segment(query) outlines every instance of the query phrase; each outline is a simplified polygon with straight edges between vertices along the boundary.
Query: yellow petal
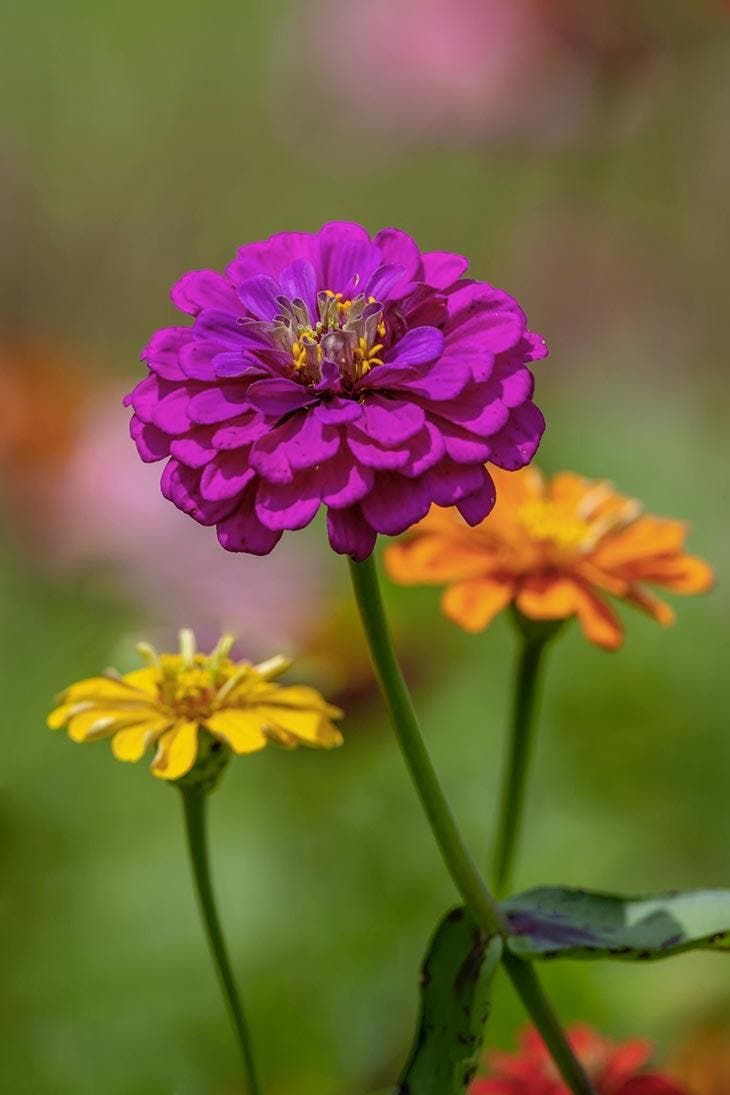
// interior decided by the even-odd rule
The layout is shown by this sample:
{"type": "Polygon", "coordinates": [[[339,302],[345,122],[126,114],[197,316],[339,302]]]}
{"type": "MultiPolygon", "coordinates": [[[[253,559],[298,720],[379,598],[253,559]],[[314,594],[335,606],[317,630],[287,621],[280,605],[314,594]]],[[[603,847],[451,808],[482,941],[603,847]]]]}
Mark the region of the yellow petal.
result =
{"type": "Polygon", "coordinates": [[[64,728],[72,716],[93,708],[97,706],[93,701],[83,701],[74,703],[66,703],[59,706],[52,711],[47,718],[47,724],[49,728],[54,730],[64,728]]]}
{"type": "Polygon", "coordinates": [[[157,752],[151,767],[155,776],[169,780],[177,779],[189,772],[195,762],[197,755],[197,746],[198,724],[194,722],[178,722],[159,738],[157,752]]]}
{"type": "Polygon", "coordinates": [[[314,710],[333,718],[342,717],[344,713],[341,709],[328,703],[316,689],[303,685],[290,686],[275,688],[267,698],[267,702],[279,706],[296,707],[314,710]]]}
{"type": "Polygon", "coordinates": [[[108,707],[93,707],[69,718],[68,724],[68,733],[72,740],[79,742],[94,740],[105,737],[125,727],[138,724],[145,716],[149,717],[150,712],[143,710],[132,712],[128,710],[108,707]]]}
{"type": "Polygon", "coordinates": [[[272,704],[258,706],[254,709],[264,725],[275,737],[279,731],[284,731],[283,744],[291,745],[287,740],[290,736],[306,744],[322,747],[332,747],[342,743],[342,735],[322,711],[297,709],[272,704]]]}
{"type": "Polygon", "coordinates": [[[156,720],[150,720],[129,728],[118,730],[112,740],[112,750],[115,757],[119,760],[133,762],[138,761],[142,756],[151,742],[170,727],[170,720],[161,718],[156,720]]]}
{"type": "Polygon", "coordinates": [[[237,754],[244,754],[254,752],[264,748],[267,743],[260,716],[254,711],[240,708],[227,708],[214,713],[205,720],[206,727],[214,734],[224,739],[237,754]]]}
{"type": "MultiPolygon", "coordinates": [[[[135,698],[148,700],[148,696],[140,694],[143,690],[133,683],[128,683],[129,678],[136,676],[130,673],[127,678],[97,677],[86,679],[73,684],[61,693],[60,700],[65,703],[92,701],[100,704],[134,700],[135,698]]],[[[138,673],[149,673],[149,670],[142,670],[138,673]]]]}

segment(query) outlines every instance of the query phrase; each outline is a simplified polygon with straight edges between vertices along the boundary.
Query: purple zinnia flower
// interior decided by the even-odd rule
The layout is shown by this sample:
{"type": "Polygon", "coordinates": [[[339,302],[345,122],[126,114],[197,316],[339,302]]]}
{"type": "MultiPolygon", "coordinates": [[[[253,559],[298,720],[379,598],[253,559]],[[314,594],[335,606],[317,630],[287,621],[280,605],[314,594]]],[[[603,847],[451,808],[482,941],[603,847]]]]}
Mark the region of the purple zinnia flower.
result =
{"type": "Polygon", "coordinates": [[[494,488],[485,461],[513,471],[532,460],[544,428],[543,416],[531,400],[534,382],[526,363],[546,356],[545,340],[527,330],[525,317],[515,299],[485,283],[463,277],[468,260],[446,252],[422,252],[409,235],[391,227],[372,238],[357,223],[326,223],[318,233],[285,233],[242,247],[224,275],[208,270],[187,273],[171,291],[174,304],[195,319],[192,325],[158,331],[141,355],[151,372],[126,399],[134,409],[131,432],[143,461],[167,460],[161,483],[163,495],[202,524],[215,526],[225,549],[266,555],[286,530],[305,527],[323,504],[327,510],[329,539],[334,550],[362,561],[373,550],[377,533],[398,535],[425,516],[431,504],[456,505],[468,524],[479,524],[494,505],[494,488]]]}

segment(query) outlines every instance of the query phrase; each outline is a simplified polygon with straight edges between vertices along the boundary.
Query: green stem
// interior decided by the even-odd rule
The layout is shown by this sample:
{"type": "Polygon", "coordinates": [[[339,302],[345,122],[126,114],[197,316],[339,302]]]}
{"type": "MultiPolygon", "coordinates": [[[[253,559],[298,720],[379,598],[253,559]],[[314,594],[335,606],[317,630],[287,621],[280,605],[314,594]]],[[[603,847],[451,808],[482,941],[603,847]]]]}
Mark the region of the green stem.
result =
{"type": "Polygon", "coordinates": [[[240,1047],[249,1095],[263,1095],[257,1077],[250,1036],[233,977],[212,890],[207,841],[207,791],[200,787],[184,787],[180,788],[183,798],[186,833],[189,853],[199,907],[214,964],[240,1047]]]}
{"type": "Polygon", "coordinates": [[[522,822],[527,777],[534,735],[536,692],[543,653],[550,635],[531,636],[523,634],[517,668],[511,725],[510,749],[507,772],[502,787],[499,820],[496,840],[494,886],[498,897],[504,896],[510,882],[515,852],[522,822]]]}
{"type": "Polygon", "coordinates": [[[573,1053],[552,1007],[539,981],[532,965],[517,958],[505,948],[502,961],[516,991],[538,1030],[554,1062],[571,1091],[577,1095],[596,1095],[593,1086],[573,1053]]]}
{"type": "MultiPolygon", "coordinates": [[[[349,562],[354,591],[375,670],[403,756],[447,868],[458,890],[480,928],[488,935],[505,934],[505,927],[499,907],[476,868],[441,786],[423,740],[411,698],[395,653],[382,601],[375,562],[371,557],[361,563],[349,562]]],[[[564,1079],[574,1095],[595,1095],[593,1087],[573,1055],[563,1031],[547,1002],[531,967],[524,971],[524,963],[507,958],[505,967],[564,1079]]]]}

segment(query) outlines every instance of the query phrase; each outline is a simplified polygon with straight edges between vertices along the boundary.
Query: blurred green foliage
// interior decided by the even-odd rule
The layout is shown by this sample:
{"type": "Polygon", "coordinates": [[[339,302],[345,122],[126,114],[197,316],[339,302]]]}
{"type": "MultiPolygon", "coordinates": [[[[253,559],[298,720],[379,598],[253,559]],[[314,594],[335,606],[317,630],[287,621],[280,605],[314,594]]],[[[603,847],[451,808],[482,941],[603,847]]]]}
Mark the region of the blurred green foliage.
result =
{"type": "MultiPolygon", "coordinates": [[[[277,59],[288,30],[284,4],[217,0],[204,9],[168,1],[7,3],[0,51],[2,218],[5,237],[0,308],[4,327],[47,333],[107,374],[137,378],[136,354],[152,329],[172,320],[167,288],[185,268],[225,264],[237,244],[286,228],[311,228],[338,217],[405,227],[424,245],[468,252],[476,273],[514,291],[550,342],[553,356],[539,367],[538,396],[549,423],[540,464],[608,478],[658,512],[692,521],[690,548],[718,565],[718,592],[678,604],[679,622],[671,632],[626,611],[627,647],[615,657],[591,648],[569,627],[551,652],[518,888],[557,881],[625,892],[730,884],[728,791],[727,413],[720,400],[725,383],[729,152],[717,131],[730,106],[730,43],[724,30],[678,42],[649,118],[622,139],[603,140],[600,130],[561,147],[328,148],[307,137],[318,121],[296,97],[282,105],[277,59]]],[[[36,1095],[208,1095],[239,1090],[235,1047],[208,961],[188,879],[178,797],[139,767],[117,765],[105,745],[81,749],[43,729],[52,696],[66,683],[106,665],[129,630],[142,635],[145,623],[87,575],[51,579],[34,564],[21,530],[8,518],[0,558],[2,955],[2,1089],[36,1095]]],[[[374,695],[347,718],[345,748],[328,755],[270,751],[233,765],[212,805],[212,838],[222,915],[272,1095],[357,1095],[393,1081],[410,1042],[416,1016],[418,968],[436,919],[454,898],[374,695]]],[[[387,589],[405,649],[417,634],[416,695],[430,747],[471,842],[482,857],[489,846],[515,640],[505,617],[478,639],[461,635],[439,615],[437,592],[387,589]]],[[[641,1032],[667,1045],[704,1014],[730,1015],[727,970],[716,956],[690,955],[653,967],[567,964],[544,973],[565,1020],[585,1019],[617,1036],[641,1032]]],[[[489,1033],[493,1043],[508,1045],[525,1017],[500,976],[489,1033]]]]}

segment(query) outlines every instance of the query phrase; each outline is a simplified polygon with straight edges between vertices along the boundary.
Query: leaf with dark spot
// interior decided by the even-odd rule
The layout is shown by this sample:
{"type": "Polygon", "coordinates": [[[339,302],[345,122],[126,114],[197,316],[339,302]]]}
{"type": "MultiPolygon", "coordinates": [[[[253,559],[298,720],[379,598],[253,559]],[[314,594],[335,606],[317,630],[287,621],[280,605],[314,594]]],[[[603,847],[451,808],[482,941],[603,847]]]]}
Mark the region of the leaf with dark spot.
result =
{"type": "Polygon", "coordinates": [[[421,1004],[418,1029],[411,1053],[396,1089],[396,1095],[463,1095],[475,1073],[489,1011],[490,990],[494,972],[501,956],[502,943],[499,937],[487,938],[478,928],[467,909],[458,909],[446,914],[433,936],[423,967],[421,982],[421,1004]]]}
{"type": "Polygon", "coordinates": [[[609,958],[627,960],[651,960],[694,949],[730,950],[730,890],[679,891],[646,897],[628,897],[561,887],[541,887],[510,898],[501,905],[510,929],[508,948],[522,959],[572,958],[609,958]]]}

